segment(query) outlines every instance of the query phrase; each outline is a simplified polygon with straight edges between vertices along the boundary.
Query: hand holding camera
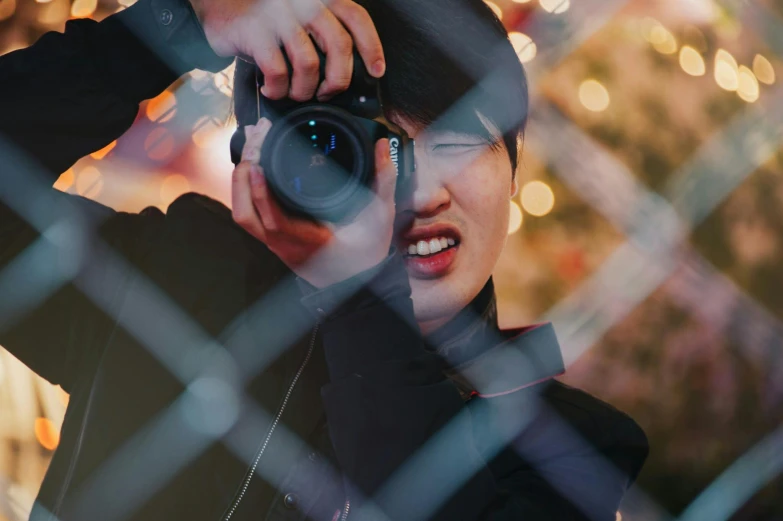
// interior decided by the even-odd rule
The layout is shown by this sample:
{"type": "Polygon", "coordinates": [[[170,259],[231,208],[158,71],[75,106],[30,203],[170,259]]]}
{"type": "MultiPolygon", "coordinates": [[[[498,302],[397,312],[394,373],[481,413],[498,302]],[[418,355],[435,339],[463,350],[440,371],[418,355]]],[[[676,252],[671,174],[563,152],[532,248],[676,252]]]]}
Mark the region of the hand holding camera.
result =
{"type": "Polygon", "coordinates": [[[315,287],[323,288],[347,279],[377,265],[387,256],[392,239],[395,214],[395,202],[396,168],[390,157],[388,139],[379,140],[374,147],[375,180],[371,200],[351,222],[344,224],[323,223],[304,217],[293,216],[283,210],[270,191],[260,164],[262,147],[272,125],[268,119],[262,119],[257,126],[244,129],[247,138],[240,162],[234,171],[232,179],[232,210],[234,220],[255,237],[259,239],[293,271],[315,287]]]}
{"type": "Polygon", "coordinates": [[[190,0],[213,50],[220,56],[237,56],[258,65],[265,79],[263,95],[270,99],[281,99],[285,97],[300,101],[310,100],[315,94],[322,101],[347,88],[351,79],[355,47],[372,76],[381,77],[386,69],[383,53],[377,32],[366,10],[350,0],[190,0]],[[319,88],[319,59],[314,41],[327,58],[325,76],[319,88]],[[289,74],[283,50],[289,59],[294,73],[289,74]]]}
{"type": "MultiPolygon", "coordinates": [[[[342,281],[376,265],[387,256],[392,238],[395,215],[395,193],[402,197],[409,192],[414,167],[413,142],[402,129],[385,119],[379,83],[367,70],[357,47],[352,60],[349,86],[326,101],[318,99],[274,99],[268,95],[269,80],[262,69],[244,61],[238,61],[235,79],[236,105],[250,108],[237,115],[240,127],[232,140],[232,159],[237,166],[234,172],[232,192],[234,220],[250,233],[262,241],[298,275],[317,287],[324,287],[342,281]],[[240,98],[251,101],[251,106],[239,102],[240,98]]],[[[318,79],[328,80],[331,56],[317,48],[318,79]]],[[[295,59],[289,59],[287,49],[280,49],[288,72],[296,76],[295,59]]]]}

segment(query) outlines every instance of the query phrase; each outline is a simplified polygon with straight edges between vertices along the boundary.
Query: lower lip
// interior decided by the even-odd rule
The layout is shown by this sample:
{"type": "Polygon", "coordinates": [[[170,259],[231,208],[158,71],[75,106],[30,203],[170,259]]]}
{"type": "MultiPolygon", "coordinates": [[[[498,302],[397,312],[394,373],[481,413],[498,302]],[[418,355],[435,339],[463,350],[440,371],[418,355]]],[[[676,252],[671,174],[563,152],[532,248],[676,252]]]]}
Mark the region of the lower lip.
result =
{"type": "Polygon", "coordinates": [[[431,256],[425,257],[413,256],[405,257],[405,262],[410,274],[417,278],[421,278],[430,279],[440,277],[446,274],[454,262],[459,245],[457,245],[431,256]]]}

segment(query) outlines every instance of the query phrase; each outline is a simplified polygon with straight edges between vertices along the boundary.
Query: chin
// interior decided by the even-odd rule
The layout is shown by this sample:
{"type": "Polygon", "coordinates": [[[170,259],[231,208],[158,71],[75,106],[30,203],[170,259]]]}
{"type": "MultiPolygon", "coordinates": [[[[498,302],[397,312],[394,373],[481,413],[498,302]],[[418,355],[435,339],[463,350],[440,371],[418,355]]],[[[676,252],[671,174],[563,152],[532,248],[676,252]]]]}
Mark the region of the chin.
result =
{"type": "Polygon", "coordinates": [[[455,272],[437,279],[426,280],[410,278],[415,317],[420,325],[427,322],[446,322],[468,304],[471,300],[455,282],[455,272]]]}

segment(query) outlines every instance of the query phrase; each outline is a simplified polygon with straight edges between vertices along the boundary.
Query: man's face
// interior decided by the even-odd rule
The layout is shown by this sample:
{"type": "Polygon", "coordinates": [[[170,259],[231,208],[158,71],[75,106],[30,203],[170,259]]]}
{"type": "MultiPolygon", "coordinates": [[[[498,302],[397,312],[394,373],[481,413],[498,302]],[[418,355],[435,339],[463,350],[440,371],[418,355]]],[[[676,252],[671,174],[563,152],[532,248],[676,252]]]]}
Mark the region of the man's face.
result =
{"type": "Polygon", "coordinates": [[[422,130],[412,125],[399,122],[409,135],[415,139],[416,172],[414,176],[415,189],[409,201],[400,201],[397,206],[397,221],[413,220],[395,236],[397,246],[405,256],[416,318],[424,334],[432,332],[453,317],[477,295],[492,273],[507,238],[510,199],[515,190],[508,154],[504,146],[492,147],[480,137],[441,131],[422,130]]]}

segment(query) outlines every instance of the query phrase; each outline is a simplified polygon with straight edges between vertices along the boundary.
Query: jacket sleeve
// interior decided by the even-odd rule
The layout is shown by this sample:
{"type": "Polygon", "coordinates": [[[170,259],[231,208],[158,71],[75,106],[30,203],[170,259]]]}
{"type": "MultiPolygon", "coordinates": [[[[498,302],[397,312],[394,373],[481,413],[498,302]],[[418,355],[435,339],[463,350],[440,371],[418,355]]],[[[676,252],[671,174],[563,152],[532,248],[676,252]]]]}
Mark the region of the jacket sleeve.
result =
{"type": "Polygon", "coordinates": [[[187,0],[142,0],[99,23],[86,18],[67,22],[65,33],[50,32],[44,35],[32,46],[0,57],[0,136],[6,142],[41,164],[53,180],[80,158],[102,148],[125,132],[134,121],[141,101],[158,95],[180,75],[197,67],[216,71],[229,65],[230,60],[217,57],[210,49],[187,0]],[[171,13],[171,19],[161,16],[163,12],[171,13]]]}
{"type": "MultiPolygon", "coordinates": [[[[406,270],[399,255],[392,255],[379,266],[345,282],[320,291],[307,291],[302,303],[322,317],[323,341],[331,382],[321,390],[333,445],[346,482],[348,519],[426,519],[448,521],[574,520],[611,521],[630,480],[627,474],[616,472],[606,479],[597,479],[596,473],[604,469],[607,455],[594,454],[587,450],[564,451],[541,462],[540,469],[520,462],[511,472],[494,473],[487,462],[497,455],[497,448],[488,452],[475,443],[474,432],[483,419],[469,414],[455,385],[443,375],[443,361],[426,351],[414,318],[406,270]],[[575,487],[577,493],[601,491],[600,517],[594,517],[563,499],[575,487]],[[365,508],[361,498],[371,498],[384,515],[365,508]],[[405,491],[401,494],[388,488],[388,483],[402,484],[405,491]],[[465,476],[455,484],[451,476],[465,476]]],[[[628,454],[618,454],[616,459],[624,461],[628,454]]],[[[610,443],[618,452],[623,450],[615,443],[610,443]]]]}
{"type": "MultiPolygon", "coordinates": [[[[131,126],[137,114],[140,101],[159,94],[182,73],[192,68],[192,62],[203,59],[206,67],[216,69],[225,62],[203,51],[209,48],[186,0],[141,0],[133,6],[99,23],[87,19],[68,22],[64,33],[46,33],[32,46],[0,57],[0,153],[3,165],[0,174],[0,344],[40,375],[68,391],[84,359],[84,352],[99,338],[110,334],[104,313],[71,282],[77,276],[55,243],[75,245],[85,223],[100,223],[107,243],[133,260],[163,215],[153,208],[139,214],[123,214],[81,197],[64,194],[50,188],[59,175],[78,159],[109,144],[131,126]],[[174,22],[162,27],[155,10],[170,10],[174,22]]],[[[91,280],[101,284],[107,295],[118,292],[128,273],[110,274],[107,266],[94,266],[82,265],[83,270],[91,270],[91,280]]],[[[89,240],[71,252],[84,259],[92,258],[89,240]]]]}

